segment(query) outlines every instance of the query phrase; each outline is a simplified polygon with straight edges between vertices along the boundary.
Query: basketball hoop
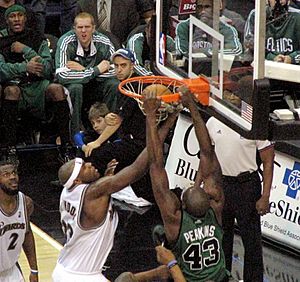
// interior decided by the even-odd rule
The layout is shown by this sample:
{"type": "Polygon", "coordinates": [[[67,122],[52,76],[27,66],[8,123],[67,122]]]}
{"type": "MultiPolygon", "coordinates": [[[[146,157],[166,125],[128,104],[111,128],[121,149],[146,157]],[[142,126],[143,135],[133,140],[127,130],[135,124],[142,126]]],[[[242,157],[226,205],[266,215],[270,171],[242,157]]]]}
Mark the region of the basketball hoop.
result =
{"type": "Polygon", "coordinates": [[[187,86],[201,104],[205,106],[209,105],[209,99],[210,87],[208,81],[203,77],[199,77],[192,79],[183,79],[181,80],[172,78],[165,76],[141,76],[137,77],[133,77],[122,81],[119,85],[119,91],[123,94],[133,98],[137,101],[142,111],[144,112],[143,107],[143,98],[144,100],[143,92],[148,86],[153,86],[151,91],[155,90],[157,97],[161,99],[161,107],[158,111],[157,118],[158,122],[167,118],[168,114],[175,111],[178,107],[182,107],[180,100],[180,96],[178,92],[178,88],[183,85],[187,86]]]}
{"type": "Polygon", "coordinates": [[[184,79],[180,80],[164,76],[141,76],[137,77],[133,77],[122,81],[119,85],[119,91],[123,94],[131,97],[137,99],[143,99],[142,91],[148,86],[152,84],[158,84],[166,86],[172,92],[169,94],[158,95],[158,97],[162,99],[165,103],[179,102],[180,98],[178,91],[177,93],[179,87],[185,85],[189,88],[191,92],[195,95],[197,99],[202,105],[207,106],[209,103],[209,98],[210,88],[209,83],[207,79],[203,77],[199,77],[190,79],[184,79]]]}

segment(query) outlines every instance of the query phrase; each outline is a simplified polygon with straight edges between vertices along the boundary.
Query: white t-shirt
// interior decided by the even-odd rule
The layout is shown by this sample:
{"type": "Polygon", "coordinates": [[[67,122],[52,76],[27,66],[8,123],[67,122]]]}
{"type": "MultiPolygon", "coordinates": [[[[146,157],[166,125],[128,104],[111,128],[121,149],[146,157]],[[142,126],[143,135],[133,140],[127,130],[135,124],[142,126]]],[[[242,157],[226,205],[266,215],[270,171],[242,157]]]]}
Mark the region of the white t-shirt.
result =
{"type": "Polygon", "coordinates": [[[22,249],[22,247],[28,227],[27,210],[26,212],[25,195],[18,191],[17,200],[17,205],[15,210],[10,216],[6,213],[0,208],[0,273],[13,267],[17,262],[22,249]]]}
{"type": "Polygon", "coordinates": [[[258,169],[256,161],[256,156],[257,150],[260,151],[267,148],[267,147],[272,146],[271,142],[267,140],[263,141],[246,139],[236,132],[212,116],[207,122],[207,126],[212,143],[215,147],[215,151],[221,167],[223,175],[232,176],[236,176],[242,172],[248,171],[253,172],[258,169]]]}
{"type": "Polygon", "coordinates": [[[80,224],[80,216],[83,203],[84,195],[88,187],[85,183],[74,187],[69,190],[65,188],[63,190],[60,199],[60,209],[62,226],[67,240],[62,250],[58,259],[58,263],[62,265],[66,270],[77,273],[85,274],[83,273],[92,274],[101,273],[102,268],[113,246],[114,235],[118,224],[118,215],[112,206],[112,202],[110,202],[105,220],[98,226],[93,228],[83,228],[80,224]]]}

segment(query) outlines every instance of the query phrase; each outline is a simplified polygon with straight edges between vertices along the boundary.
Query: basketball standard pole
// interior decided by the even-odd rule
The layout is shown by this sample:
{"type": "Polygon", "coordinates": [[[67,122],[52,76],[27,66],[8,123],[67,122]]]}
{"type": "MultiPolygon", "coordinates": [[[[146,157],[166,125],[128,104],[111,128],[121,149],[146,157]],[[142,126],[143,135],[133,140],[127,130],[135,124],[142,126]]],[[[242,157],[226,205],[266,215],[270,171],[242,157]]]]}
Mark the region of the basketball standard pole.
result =
{"type": "Polygon", "coordinates": [[[262,0],[256,0],[255,3],[255,18],[254,41],[254,50],[253,73],[253,79],[263,79],[265,76],[265,46],[266,24],[266,1],[262,0]]]}
{"type": "MultiPolygon", "coordinates": [[[[219,45],[218,47],[219,42],[214,38],[213,37],[212,46],[213,51],[212,54],[212,71],[211,76],[213,77],[217,77],[218,75],[218,61],[219,45]]],[[[220,0],[214,0],[213,3],[213,29],[218,32],[219,32],[220,14],[220,0]]]]}

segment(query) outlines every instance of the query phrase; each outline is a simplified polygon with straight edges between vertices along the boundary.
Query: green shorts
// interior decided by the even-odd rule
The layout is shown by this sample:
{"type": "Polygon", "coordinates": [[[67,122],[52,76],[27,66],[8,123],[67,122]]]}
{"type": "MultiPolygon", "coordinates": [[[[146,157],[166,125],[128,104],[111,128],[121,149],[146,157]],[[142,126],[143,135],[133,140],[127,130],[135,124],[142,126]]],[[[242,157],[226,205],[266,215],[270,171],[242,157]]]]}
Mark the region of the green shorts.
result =
{"type": "Polygon", "coordinates": [[[19,111],[25,111],[31,114],[35,117],[43,119],[44,117],[45,119],[45,93],[47,88],[50,83],[48,80],[40,80],[42,81],[37,81],[30,84],[26,84],[20,85],[19,86],[21,90],[21,98],[19,102],[19,111]]]}

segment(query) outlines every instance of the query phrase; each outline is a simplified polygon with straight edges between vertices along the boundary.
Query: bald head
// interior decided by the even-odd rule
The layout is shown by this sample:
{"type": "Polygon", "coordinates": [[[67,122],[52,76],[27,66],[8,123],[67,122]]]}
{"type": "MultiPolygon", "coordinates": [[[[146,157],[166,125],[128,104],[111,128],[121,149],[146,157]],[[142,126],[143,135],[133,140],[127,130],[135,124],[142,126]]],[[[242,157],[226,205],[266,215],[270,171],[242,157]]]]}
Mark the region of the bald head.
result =
{"type": "Polygon", "coordinates": [[[63,185],[67,182],[71,175],[73,171],[75,164],[75,159],[73,159],[66,163],[61,166],[58,172],[58,177],[61,184],[63,185]]]}
{"type": "Polygon", "coordinates": [[[183,205],[183,208],[190,214],[195,217],[202,217],[207,211],[210,207],[210,205],[209,198],[207,194],[203,189],[191,187],[184,192],[182,201],[183,205]]]}

